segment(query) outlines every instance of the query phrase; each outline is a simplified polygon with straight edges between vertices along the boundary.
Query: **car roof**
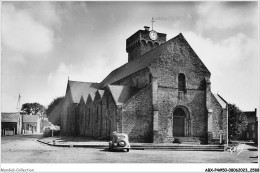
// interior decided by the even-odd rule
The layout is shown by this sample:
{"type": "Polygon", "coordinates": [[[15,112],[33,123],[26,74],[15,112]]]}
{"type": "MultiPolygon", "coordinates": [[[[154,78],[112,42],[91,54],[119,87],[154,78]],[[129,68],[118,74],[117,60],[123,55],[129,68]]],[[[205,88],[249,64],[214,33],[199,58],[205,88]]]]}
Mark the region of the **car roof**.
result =
{"type": "Polygon", "coordinates": [[[112,136],[118,136],[120,135],[125,136],[129,136],[125,133],[114,133],[116,134],[112,134],[112,136]]]}

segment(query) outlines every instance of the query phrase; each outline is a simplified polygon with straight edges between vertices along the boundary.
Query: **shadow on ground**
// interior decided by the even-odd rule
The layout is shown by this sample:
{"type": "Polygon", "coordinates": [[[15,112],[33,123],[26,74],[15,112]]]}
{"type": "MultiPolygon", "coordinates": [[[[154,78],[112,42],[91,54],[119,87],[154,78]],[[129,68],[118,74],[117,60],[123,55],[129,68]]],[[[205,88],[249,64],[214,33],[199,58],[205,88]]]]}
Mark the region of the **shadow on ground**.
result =
{"type": "Polygon", "coordinates": [[[246,150],[253,151],[258,151],[258,149],[256,148],[249,148],[246,150]]]}
{"type": "Polygon", "coordinates": [[[77,138],[67,138],[61,137],[59,140],[59,141],[64,142],[109,142],[106,140],[99,140],[91,138],[81,138],[83,137],[77,138]]]}
{"type": "Polygon", "coordinates": [[[110,151],[109,148],[105,148],[99,151],[106,152],[121,152],[122,153],[127,151],[122,150],[118,150],[110,151]]]}
{"type": "Polygon", "coordinates": [[[254,156],[256,157],[248,157],[251,158],[258,158],[258,156],[254,156]]]}
{"type": "Polygon", "coordinates": [[[244,143],[250,146],[258,147],[258,144],[254,143],[244,143]]]}

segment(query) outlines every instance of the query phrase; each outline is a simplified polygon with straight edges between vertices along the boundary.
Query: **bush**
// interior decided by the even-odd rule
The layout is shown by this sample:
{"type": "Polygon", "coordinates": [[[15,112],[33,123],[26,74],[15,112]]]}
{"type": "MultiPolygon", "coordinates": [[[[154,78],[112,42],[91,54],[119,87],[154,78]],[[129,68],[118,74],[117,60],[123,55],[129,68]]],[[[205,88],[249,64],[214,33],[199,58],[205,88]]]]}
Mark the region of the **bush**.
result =
{"type": "MultiPolygon", "coordinates": [[[[44,132],[43,131],[43,136],[46,137],[52,137],[52,130],[50,128],[46,128],[44,132]]],[[[59,136],[60,134],[60,130],[53,130],[53,136],[59,136]]]]}

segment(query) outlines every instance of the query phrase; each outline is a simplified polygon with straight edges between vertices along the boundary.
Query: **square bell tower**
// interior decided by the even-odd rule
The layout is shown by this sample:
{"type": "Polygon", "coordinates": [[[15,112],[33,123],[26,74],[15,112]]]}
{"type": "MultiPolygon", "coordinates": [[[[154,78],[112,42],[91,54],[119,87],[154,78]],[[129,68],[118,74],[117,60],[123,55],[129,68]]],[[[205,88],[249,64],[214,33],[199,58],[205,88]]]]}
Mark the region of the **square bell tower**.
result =
{"type": "Polygon", "coordinates": [[[127,39],[126,42],[126,51],[128,54],[128,62],[130,62],[135,60],[139,58],[144,54],[149,51],[156,48],[157,47],[161,44],[165,42],[166,42],[166,34],[162,33],[159,33],[153,30],[149,30],[150,27],[145,26],[144,29],[145,30],[140,30],[138,31],[127,39]]]}

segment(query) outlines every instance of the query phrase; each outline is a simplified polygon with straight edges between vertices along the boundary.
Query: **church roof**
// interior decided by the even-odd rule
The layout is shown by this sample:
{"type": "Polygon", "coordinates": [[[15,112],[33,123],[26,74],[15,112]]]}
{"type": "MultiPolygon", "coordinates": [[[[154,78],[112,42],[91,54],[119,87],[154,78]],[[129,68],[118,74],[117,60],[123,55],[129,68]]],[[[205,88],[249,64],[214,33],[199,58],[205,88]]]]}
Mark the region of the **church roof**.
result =
{"type": "Polygon", "coordinates": [[[108,85],[108,87],[117,105],[121,105],[123,104],[134,95],[138,92],[138,88],[134,87],[123,86],[115,85],[108,85]]]}
{"type": "Polygon", "coordinates": [[[1,122],[18,122],[19,120],[20,113],[18,112],[10,113],[6,113],[2,112],[1,115],[1,122]]]}
{"type": "Polygon", "coordinates": [[[102,99],[103,93],[104,95],[104,90],[97,90],[99,93],[102,99]]]}
{"type": "Polygon", "coordinates": [[[221,106],[222,108],[226,108],[227,102],[218,94],[214,94],[214,96],[217,100],[221,106]]]}
{"type": "Polygon", "coordinates": [[[96,90],[99,88],[100,84],[98,83],[83,82],[73,81],[68,81],[69,85],[70,93],[71,91],[72,101],[75,103],[79,103],[80,101],[81,96],[83,97],[84,101],[86,101],[89,94],[90,94],[91,97],[94,98],[96,90]]]}
{"type": "MultiPolygon", "coordinates": [[[[177,39],[182,39],[187,42],[181,33],[180,34],[173,38],[162,44],[156,48],[150,51],[149,51],[140,57],[133,61],[129,62],[114,70],[101,82],[102,87],[104,87],[109,84],[111,84],[130,75],[143,69],[149,66],[155,60],[160,57],[161,53],[173,42],[177,39]]],[[[207,69],[206,67],[205,67],[208,73],[209,72],[210,73],[207,69]]],[[[201,64],[202,63],[204,67],[204,65],[201,60],[201,64]]]]}

